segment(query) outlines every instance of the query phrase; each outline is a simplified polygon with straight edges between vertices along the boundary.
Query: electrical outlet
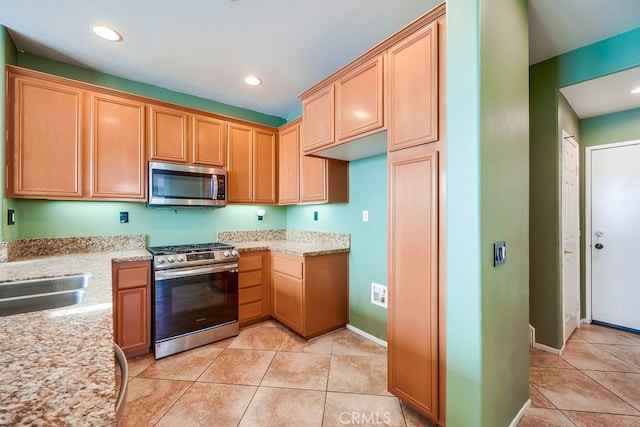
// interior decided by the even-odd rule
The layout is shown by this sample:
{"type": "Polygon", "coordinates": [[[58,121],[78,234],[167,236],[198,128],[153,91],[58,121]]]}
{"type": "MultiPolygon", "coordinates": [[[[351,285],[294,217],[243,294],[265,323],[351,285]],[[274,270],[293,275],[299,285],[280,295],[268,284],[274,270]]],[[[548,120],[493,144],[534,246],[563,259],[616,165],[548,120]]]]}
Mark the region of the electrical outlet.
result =
{"type": "Polygon", "coordinates": [[[128,212],[120,212],[119,216],[120,222],[121,223],[128,223],[129,221],[129,216],[128,212]]]}
{"type": "Polygon", "coordinates": [[[14,225],[15,223],[15,210],[11,209],[10,208],[7,212],[7,225],[14,225]]]}
{"type": "Polygon", "coordinates": [[[314,211],[313,213],[313,217],[314,221],[318,221],[318,211],[314,211]]]}
{"type": "Polygon", "coordinates": [[[381,307],[387,308],[387,287],[378,283],[372,282],[371,285],[371,302],[376,305],[383,306],[381,307]]]}
{"type": "Polygon", "coordinates": [[[362,221],[364,222],[368,222],[368,216],[369,218],[368,210],[363,210],[362,213],[362,221]]]}
{"type": "Polygon", "coordinates": [[[501,265],[506,263],[506,244],[503,240],[502,242],[498,242],[494,243],[494,267],[501,265]]]}

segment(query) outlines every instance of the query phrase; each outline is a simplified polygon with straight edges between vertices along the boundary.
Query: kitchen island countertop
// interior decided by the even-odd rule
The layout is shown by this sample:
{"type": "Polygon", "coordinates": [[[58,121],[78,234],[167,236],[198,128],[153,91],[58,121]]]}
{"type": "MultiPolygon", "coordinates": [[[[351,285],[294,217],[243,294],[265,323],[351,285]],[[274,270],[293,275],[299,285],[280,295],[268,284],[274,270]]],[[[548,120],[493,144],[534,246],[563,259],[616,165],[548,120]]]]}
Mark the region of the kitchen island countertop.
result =
{"type": "Polygon", "coordinates": [[[111,262],[150,260],[152,256],[144,249],[125,250],[69,254],[56,256],[30,257],[0,264],[0,283],[3,282],[91,273],[91,277],[84,300],[78,304],[60,308],[0,317],[0,425],[40,425],[107,426],[116,424],[115,411],[116,390],[113,336],[111,262]]]}

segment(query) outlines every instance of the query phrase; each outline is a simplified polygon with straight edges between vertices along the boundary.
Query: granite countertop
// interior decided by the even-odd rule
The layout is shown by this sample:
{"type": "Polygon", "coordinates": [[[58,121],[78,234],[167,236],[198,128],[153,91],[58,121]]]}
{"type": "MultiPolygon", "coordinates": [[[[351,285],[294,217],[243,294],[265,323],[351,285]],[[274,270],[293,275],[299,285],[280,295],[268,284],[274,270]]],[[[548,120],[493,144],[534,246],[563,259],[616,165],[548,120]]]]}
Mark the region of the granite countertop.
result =
{"type": "Polygon", "coordinates": [[[113,341],[111,262],[148,260],[152,257],[144,248],[137,249],[69,254],[54,256],[28,256],[0,264],[0,282],[91,273],[91,277],[84,300],[80,304],[60,308],[0,317],[0,425],[44,425],[103,426],[116,424],[115,413],[116,390],[115,385],[115,363],[113,341]]]}
{"type": "Polygon", "coordinates": [[[218,241],[231,244],[240,251],[247,251],[270,250],[304,257],[346,252],[350,252],[350,234],[314,232],[291,230],[255,230],[253,231],[242,231],[222,232],[218,233],[218,241]]]}

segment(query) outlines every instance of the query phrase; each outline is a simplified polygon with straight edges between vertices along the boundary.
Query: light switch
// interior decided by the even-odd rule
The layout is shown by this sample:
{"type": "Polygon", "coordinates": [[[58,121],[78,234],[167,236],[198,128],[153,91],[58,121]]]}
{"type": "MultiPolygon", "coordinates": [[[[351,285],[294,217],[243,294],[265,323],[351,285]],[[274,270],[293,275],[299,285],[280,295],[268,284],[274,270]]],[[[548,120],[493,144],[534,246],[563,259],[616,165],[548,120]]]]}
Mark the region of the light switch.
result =
{"type": "Polygon", "coordinates": [[[363,210],[362,213],[362,221],[364,222],[368,222],[368,210],[363,210]]]}
{"type": "Polygon", "coordinates": [[[506,263],[506,242],[503,241],[494,243],[494,267],[501,265],[506,263]]]}

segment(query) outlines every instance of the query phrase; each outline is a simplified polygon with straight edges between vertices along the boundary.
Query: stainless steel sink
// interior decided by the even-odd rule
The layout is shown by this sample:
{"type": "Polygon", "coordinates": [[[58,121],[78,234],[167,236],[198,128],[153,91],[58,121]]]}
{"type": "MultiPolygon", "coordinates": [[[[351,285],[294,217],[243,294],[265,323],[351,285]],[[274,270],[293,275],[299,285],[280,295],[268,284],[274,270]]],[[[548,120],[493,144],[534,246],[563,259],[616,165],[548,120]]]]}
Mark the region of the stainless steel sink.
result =
{"type": "Polygon", "coordinates": [[[80,275],[59,277],[0,283],[0,316],[4,316],[22,313],[62,307],[80,303],[84,298],[91,275],[86,273],[80,275]]]}

